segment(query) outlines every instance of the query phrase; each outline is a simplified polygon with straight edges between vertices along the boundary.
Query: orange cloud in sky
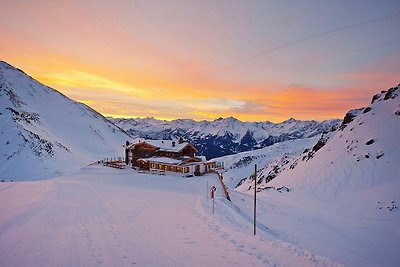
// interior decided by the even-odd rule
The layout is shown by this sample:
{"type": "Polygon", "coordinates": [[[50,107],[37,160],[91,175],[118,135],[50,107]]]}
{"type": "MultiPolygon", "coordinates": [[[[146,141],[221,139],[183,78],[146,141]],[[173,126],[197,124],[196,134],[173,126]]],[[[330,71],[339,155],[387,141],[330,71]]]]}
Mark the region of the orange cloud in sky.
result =
{"type": "MultiPolygon", "coordinates": [[[[370,97],[379,89],[359,83],[356,87],[353,83],[345,89],[320,89],[311,87],[293,86],[277,81],[253,84],[248,83],[220,80],[205,72],[196,77],[196,71],[188,69],[190,75],[174,79],[162,76],[158,77],[145,72],[141,73],[130,69],[115,70],[111,67],[87,64],[77,59],[58,58],[55,56],[43,54],[40,61],[33,59],[28,64],[27,72],[40,81],[57,89],[67,95],[92,107],[107,116],[130,117],[144,117],[151,116],[162,119],[191,118],[198,120],[232,116],[245,121],[263,121],[268,120],[276,122],[285,120],[290,117],[301,119],[310,119],[321,120],[333,118],[342,118],[347,110],[368,104],[370,97]]],[[[337,75],[335,79],[363,80],[371,82],[368,77],[380,77],[384,74],[369,72],[364,73],[344,74],[337,75]]],[[[396,80],[396,74],[391,77],[385,77],[389,83],[396,80]]]]}
{"type": "MultiPolygon", "coordinates": [[[[188,118],[211,120],[220,117],[233,116],[246,121],[263,121],[268,120],[276,122],[285,120],[290,117],[301,119],[310,119],[321,120],[333,118],[341,118],[347,110],[367,104],[371,95],[377,91],[373,88],[365,89],[354,88],[333,90],[326,90],[296,86],[290,86],[277,82],[267,82],[263,84],[248,85],[239,83],[226,82],[207,76],[178,79],[175,83],[169,79],[153,78],[143,75],[143,80],[134,72],[125,71],[121,74],[106,68],[94,68],[90,70],[90,66],[69,63],[51,66],[51,71],[46,71],[46,66],[35,75],[38,80],[55,88],[67,95],[92,107],[107,116],[130,117],[144,117],[151,116],[162,119],[188,118]]],[[[363,74],[357,73],[355,78],[359,78],[363,74]]],[[[40,66],[40,62],[35,64],[40,66]]]]}

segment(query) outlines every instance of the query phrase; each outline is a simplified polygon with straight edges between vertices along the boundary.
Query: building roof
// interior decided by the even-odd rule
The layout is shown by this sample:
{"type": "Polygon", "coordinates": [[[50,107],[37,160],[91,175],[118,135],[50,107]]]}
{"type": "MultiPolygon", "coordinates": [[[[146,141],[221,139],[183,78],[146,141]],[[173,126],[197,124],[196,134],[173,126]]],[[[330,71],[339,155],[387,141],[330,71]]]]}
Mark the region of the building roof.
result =
{"type": "Polygon", "coordinates": [[[135,139],[134,143],[132,143],[131,147],[139,144],[146,143],[157,148],[161,151],[168,152],[178,152],[188,145],[190,145],[195,149],[190,143],[186,142],[179,143],[178,140],[153,140],[139,139],[135,139]],[[173,142],[175,142],[175,144],[173,147],[173,142]]]}
{"type": "Polygon", "coordinates": [[[149,144],[159,148],[160,151],[165,151],[178,152],[183,149],[183,148],[189,144],[188,142],[179,143],[178,141],[168,140],[145,140],[145,142],[149,144]],[[173,146],[173,142],[175,142],[175,146],[173,146]]]}

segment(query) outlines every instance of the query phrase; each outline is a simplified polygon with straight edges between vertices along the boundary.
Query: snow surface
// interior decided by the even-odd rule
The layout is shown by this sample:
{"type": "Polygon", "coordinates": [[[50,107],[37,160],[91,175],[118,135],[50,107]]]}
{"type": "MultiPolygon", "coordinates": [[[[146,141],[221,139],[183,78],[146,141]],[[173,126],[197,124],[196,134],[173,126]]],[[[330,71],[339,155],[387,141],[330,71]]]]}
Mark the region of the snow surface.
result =
{"type": "MultiPolygon", "coordinates": [[[[215,174],[211,174],[191,179],[187,179],[171,174],[164,176],[149,174],[141,174],[131,169],[118,170],[101,166],[90,166],[77,173],[44,181],[10,183],[0,183],[0,266],[196,266],[339,266],[339,264],[326,257],[320,256],[284,240],[285,236],[275,229],[268,229],[260,222],[257,236],[252,235],[250,213],[249,209],[240,209],[222,197],[222,190],[215,174]],[[211,207],[212,201],[206,198],[207,184],[217,186],[217,195],[214,215],[211,207]]],[[[260,203],[261,209],[276,207],[267,203],[260,203]]],[[[248,199],[242,200],[240,195],[237,202],[248,204],[248,199]]]]}

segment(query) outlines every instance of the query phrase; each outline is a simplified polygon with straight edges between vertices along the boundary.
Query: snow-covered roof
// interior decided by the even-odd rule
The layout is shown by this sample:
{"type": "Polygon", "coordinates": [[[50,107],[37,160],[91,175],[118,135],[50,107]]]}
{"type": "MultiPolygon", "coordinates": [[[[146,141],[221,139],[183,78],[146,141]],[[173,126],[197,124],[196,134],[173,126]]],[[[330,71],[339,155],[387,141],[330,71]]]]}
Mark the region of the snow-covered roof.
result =
{"type": "Polygon", "coordinates": [[[158,148],[159,148],[160,151],[173,152],[179,152],[186,146],[190,144],[187,142],[183,142],[181,143],[180,144],[178,140],[151,140],[139,139],[135,139],[134,143],[132,144],[133,146],[142,143],[146,143],[158,148]],[[173,146],[173,142],[175,143],[173,146]]]}
{"type": "Polygon", "coordinates": [[[176,165],[181,163],[182,162],[181,160],[165,157],[152,157],[143,159],[142,160],[150,162],[155,162],[159,163],[172,164],[176,165]]]}
{"type": "Polygon", "coordinates": [[[189,161],[187,160],[194,159],[201,160],[198,158],[193,158],[184,156],[179,159],[175,159],[167,157],[159,157],[153,156],[155,157],[145,158],[140,159],[138,160],[149,162],[163,163],[165,164],[180,165],[184,166],[191,165],[195,165],[200,164],[203,162],[201,161],[189,161]]]}

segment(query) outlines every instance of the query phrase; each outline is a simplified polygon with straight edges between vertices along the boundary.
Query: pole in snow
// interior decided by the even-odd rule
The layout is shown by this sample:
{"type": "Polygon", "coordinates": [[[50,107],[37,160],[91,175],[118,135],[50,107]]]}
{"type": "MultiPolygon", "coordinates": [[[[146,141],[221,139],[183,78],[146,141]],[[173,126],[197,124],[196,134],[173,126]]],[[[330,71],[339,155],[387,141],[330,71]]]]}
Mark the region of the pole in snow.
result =
{"type": "Polygon", "coordinates": [[[214,213],[214,211],[215,201],[213,196],[212,210],[213,215],[214,213]]]}
{"type": "Polygon", "coordinates": [[[254,227],[253,234],[256,235],[256,200],[257,184],[257,166],[255,163],[254,180],[254,220],[253,222],[254,226],[252,227],[254,227]]]}
{"type": "Polygon", "coordinates": [[[212,186],[211,189],[211,197],[213,202],[212,205],[212,213],[214,214],[215,198],[216,187],[214,186],[212,186]]]}
{"type": "Polygon", "coordinates": [[[206,188],[207,194],[207,201],[208,203],[209,195],[209,189],[208,180],[207,183],[207,190],[206,188]]]}

